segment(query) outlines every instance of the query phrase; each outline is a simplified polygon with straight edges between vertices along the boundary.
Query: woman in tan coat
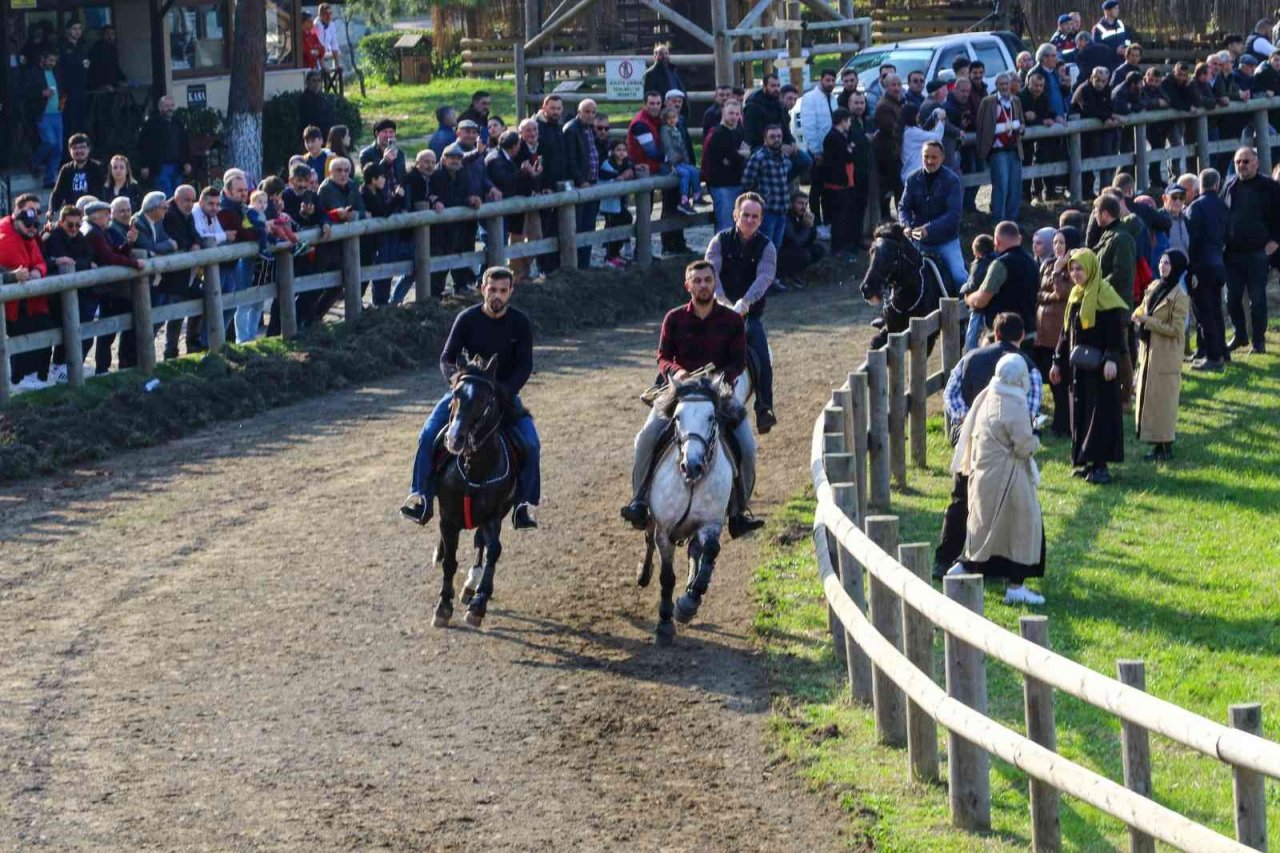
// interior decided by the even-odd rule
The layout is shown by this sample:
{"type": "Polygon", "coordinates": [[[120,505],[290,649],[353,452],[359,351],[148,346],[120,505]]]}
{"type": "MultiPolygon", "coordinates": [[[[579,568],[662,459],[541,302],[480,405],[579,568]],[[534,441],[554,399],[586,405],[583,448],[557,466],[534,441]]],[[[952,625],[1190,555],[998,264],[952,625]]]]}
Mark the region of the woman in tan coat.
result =
{"type": "Polygon", "coordinates": [[[1027,405],[1030,377],[1026,361],[1019,353],[1001,357],[990,385],[977,395],[962,427],[952,464],[952,472],[968,476],[968,508],[965,549],[961,559],[948,573],[978,573],[1008,579],[1005,604],[1042,604],[1045,598],[1024,585],[1026,577],[1043,577],[1045,556],[1042,516],[1037,494],[1039,475],[1033,457],[1040,444],[1034,433],[1027,405]]]}
{"type": "Polygon", "coordinates": [[[1160,277],[1148,287],[1142,304],[1134,310],[1133,319],[1139,330],[1140,348],[1137,384],[1136,424],[1139,440],[1153,445],[1152,450],[1143,457],[1148,461],[1171,460],[1179,400],[1186,322],[1191,300],[1180,284],[1188,265],[1187,257],[1179,250],[1169,250],[1161,257],[1158,267],[1160,277]]]}

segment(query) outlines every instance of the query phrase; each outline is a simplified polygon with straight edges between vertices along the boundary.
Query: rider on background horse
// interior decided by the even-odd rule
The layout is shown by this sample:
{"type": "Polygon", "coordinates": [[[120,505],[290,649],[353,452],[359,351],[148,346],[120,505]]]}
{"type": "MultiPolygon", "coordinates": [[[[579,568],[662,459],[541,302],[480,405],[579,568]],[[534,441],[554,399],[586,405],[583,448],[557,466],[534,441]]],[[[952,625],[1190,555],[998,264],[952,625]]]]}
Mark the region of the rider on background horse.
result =
{"type": "Polygon", "coordinates": [[[967,277],[959,236],[963,199],[963,190],[960,177],[944,164],[945,154],[942,144],[934,139],[922,144],[923,168],[909,175],[898,210],[899,220],[924,253],[938,257],[952,281],[944,283],[950,295],[955,294],[967,277]]]}
{"type": "MultiPolygon", "coordinates": [[[[462,310],[457,316],[440,358],[439,365],[446,382],[450,381],[465,351],[473,357],[496,358],[496,383],[510,396],[517,419],[509,426],[519,442],[523,463],[519,473],[518,494],[512,519],[515,529],[537,528],[533,513],[540,500],[540,441],[532,418],[522,405],[518,394],[531,375],[533,367],[533,346],[531,324],[524,313],[508,305],[513,293],[513,272],[505,267],[491,267],[484,272],[481,287],[482,303],[462,310]]],[[[433,516],[433,501],[435,494],[435,446],[437,437],[448,422],[453,394],[447,390],[427,419],[421,431],[413,472],[411,491],[400,510],[405,517],[419,524],[426,524],[433,516]]]]}
{"type": "Polygon", "coordinates": [[[745,331],[747,345],[756,357],[759,367],[755,390],[755,409],[758,433],[766,435],[777,422],[773,409],[773,374],[767,337],[762,318],[766,303],[766,294],[775,277],[778,253],[770,240],[760,231],[765,209],[763,198],[754,192],[740,194],[736,201],[733,214],[735,225],[715,235],[708,244],[705,255],[715,271],[715,297],[740,315],[745,315],[745,331]]]}
{"type": "MultiPolygon", "coordinates": [[[[663,321],[658,351],[659,371],[667,381],[680,381],[694,371],[710,364],[723,373],[725,381],[732,384],[745,368],[746,337],[741,315],[716,301],[716,277],[711,261],[701,260],[689,264],[685,272],[685,286],[691,297],[688,303],[667,313],[663,321]]],[[[647,491],[657,445],[669,423],[655,405],[636,439],[633,478],[634,498],[621,512],[622,517],[641,530],[648,522],[647,491]]],[[[735,500],[731,502],[728,526],[731,537],[735,538],[763,526],[764,521],[752,517],[748,508],[755,481],[756,446],[749,423],[744,417],[732,430],[740,456],[735,485],[735,500]]],[[[764,205],[757,204],[752,233],[759,224],[764,205]]]]}

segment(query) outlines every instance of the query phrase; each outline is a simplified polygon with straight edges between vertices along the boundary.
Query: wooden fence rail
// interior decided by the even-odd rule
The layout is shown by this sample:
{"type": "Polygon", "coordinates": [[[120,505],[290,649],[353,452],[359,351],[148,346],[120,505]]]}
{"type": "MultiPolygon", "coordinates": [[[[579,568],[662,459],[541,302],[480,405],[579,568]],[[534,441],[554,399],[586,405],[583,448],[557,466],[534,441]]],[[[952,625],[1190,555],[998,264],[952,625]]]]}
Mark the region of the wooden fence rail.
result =
{"type": "Polygon", "coordinates": [[[813,541],[835,636],[840,640],[852,700],[872,705],[877,733],[883,743],[908,746],[908,770],[916,780],[935,779],[938,772],[936,724],[947,729],[949,790],[953,824],[979,832],[990,828],[989,756],[998,756],[1028,774],[1032,845],[1037,852],[1062,849],[1058,799],[1061,793],[1085,801],[1129,826],[1131,850],[1145,850],[1158,840],[1190,852],[1267,849],[1265,778],[1280,778],[1280,744],[1261,738],[1261,708],[1258,704],[1231,705],[1228,725],[1219,724],[1146,692],[1142,661],[1118,661],[1118,679],[1110,678],[1051,651],[1046,616],[1024,617],[1019,636],[983,618],[981,575],[948,576],[943,594],[927,580],[928,550],[922,543],[898,544],[898,517],[887,514],[891,460],[906,458],[908,420],[914,458],[916,430],[923,427],[924,400],[943,387],[926,373],[927,349],[908,345],[936,329],[941,335],[943,378],[959,358],[963,334],[958,301],[945,298],[937,311],[869,356],[833,394],[813,428],[810,469],[817,499],[813,541]],[[1236,841],[1152,800],[1150,734],[1158,734],[1232,768],[1236,841]],[[1116,716],[1122,724],[1123,785],[1057,755],[1053,702],[1057,690],[1116,716]],[[986,661],[990,657],[1023,674],[1027,737],[986,716],[986,661]],[[945,649],[945,689],[934,681],[934,632],[942,631],[945,649]],[[912,378],[907,385],[893,381],[894,361],[905,358],[896,371],[912,378]]]}
{"type": "MultiPolygon", "coordinates": [[[[74,354],[83,340],[182,318],[217,317],[238,306],[276,300],[281,309],[281,333],[286,339],[297,335],[298,325],[293,296],[315,290],[342,287],[345,317],[356,318],[362,309],[362,283],[378,278],[413,275],[416,298],[421,302],[429,299],[430,273],[480,265],[503,265],[511,259],[558,252],[562,268],[577,268],[577,247],[598,245],[613,240],[636,239],[634,259],[642,267],[653,262],[652,234],[710,223],[711,213],[686,216],[663,210],[661,219],[653,221],[653,192],[678,187],[676,176],[654,176],[575,189],[566,183],[562,191],[483,204],[480,208],[450,208],[440,212],[423,210],[335,225],[326,240],[316,228],[299,234],[320,247],[338,246],[341,263],[337,269],[297,277],[287,246],[276,247],[276,280],[232,293],[222,293],[220,266],[256,257],[257,243],[238,243],[148,258],[140,271],[125,267],[103,267],[85,271],[56,274],[30,282],[0,285],[0,304],[41,296],[72,295],[63,299],[59,328],[9,337],[3,309],[0,313],[0,402],[8,399],[11,381],[9,356],[61,345],[74,354]],[[500,234],[503,215],[558,209],[559,236],[506,246],[505,239],[490,239],[484,249],[441,256],[431,255],[430,228],[470,221],[485,222],[491,234],[500,234]],[[128,281],[132,302],[131,312],[81,324],[73,295],[77,290],[128,281]],[[573,214],[576,204],[616,197],[632,198],[636,212],[634,224],[577,234],[573,214]],[[413,260],[363,266],[360,261],[360,237],[404,230],[412,231],[413,260]],[[152,306],[151,284],[159,274],[202,269],[204,280],[201,298],[160,306],[152,306]]],[[[155,367],[155,340],[146,333],[135,336],[138,368],[147,374],[155,367]]],[[[219,352],[225,344],[222,323],[206,323],[209,352],[219,352]]],[[[84,382],[83,372],[73,357],[68,359],[68,382],[74,386],[84,382]]]]}

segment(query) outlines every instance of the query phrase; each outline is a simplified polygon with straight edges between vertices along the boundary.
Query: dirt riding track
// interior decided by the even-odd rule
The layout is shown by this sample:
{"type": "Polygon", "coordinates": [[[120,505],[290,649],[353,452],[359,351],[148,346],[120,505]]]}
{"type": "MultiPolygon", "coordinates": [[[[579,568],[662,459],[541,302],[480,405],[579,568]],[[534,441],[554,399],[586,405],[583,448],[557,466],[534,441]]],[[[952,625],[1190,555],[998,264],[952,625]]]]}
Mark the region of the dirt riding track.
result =
{"type": "MultiPolygon", "coordinates": [[[[0,491],[0,849],[435,849],[820,850],[843,847],[840,815],[768,755],[760,740],[771,697],[751,637],[750,575],[758,544],[728,543],[703,612],[668,651],[651,646],[658,592],[634,588],[634,568],[643,543],[616,518],[628,490],[631,440],[644,414],[634,395],[652,378],[657,325],[652,323],[539,343],[536,374],[524,394],[543,435],[545,492],[540,531],[517,536],[507,526],[493,605],[483,631],[429,627],[438,576],[429,559],[435,537],[397,519],[418,427],[443,385],[434,368],[320,399],[70,474],[0,491]]],[[[762,441],[757,510],[766,512],[805,483],[811,419],[868,340],[853,289],[825,287],[772,299],[768,316],[779,376],[779,427],[762,441]]]]}

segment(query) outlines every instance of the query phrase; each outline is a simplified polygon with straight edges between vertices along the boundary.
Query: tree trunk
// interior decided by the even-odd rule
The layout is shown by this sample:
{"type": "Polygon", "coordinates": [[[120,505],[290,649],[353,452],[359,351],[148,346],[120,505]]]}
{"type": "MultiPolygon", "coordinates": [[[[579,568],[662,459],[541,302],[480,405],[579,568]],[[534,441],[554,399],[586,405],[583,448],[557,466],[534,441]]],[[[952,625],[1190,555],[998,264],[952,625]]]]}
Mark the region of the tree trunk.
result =
{"type": "Polygon", "coordinates": [[[262,119],[265,54],[265,3],[243,1],[236,3],[233,51],[228,104],[227,132],[230,163],[246,172],[250,186],[254,185],[262,175],[263,167],[262,119]]]}
{"type": "Polygon", "coordinates": [[[444,3],[433,7],[431,11],[433,31],[433,41],[432,48],[433,54],[439,56],[440,52],[444,50],[448,40],[449,26],[449,16],[452,8],[444,3]]]}

